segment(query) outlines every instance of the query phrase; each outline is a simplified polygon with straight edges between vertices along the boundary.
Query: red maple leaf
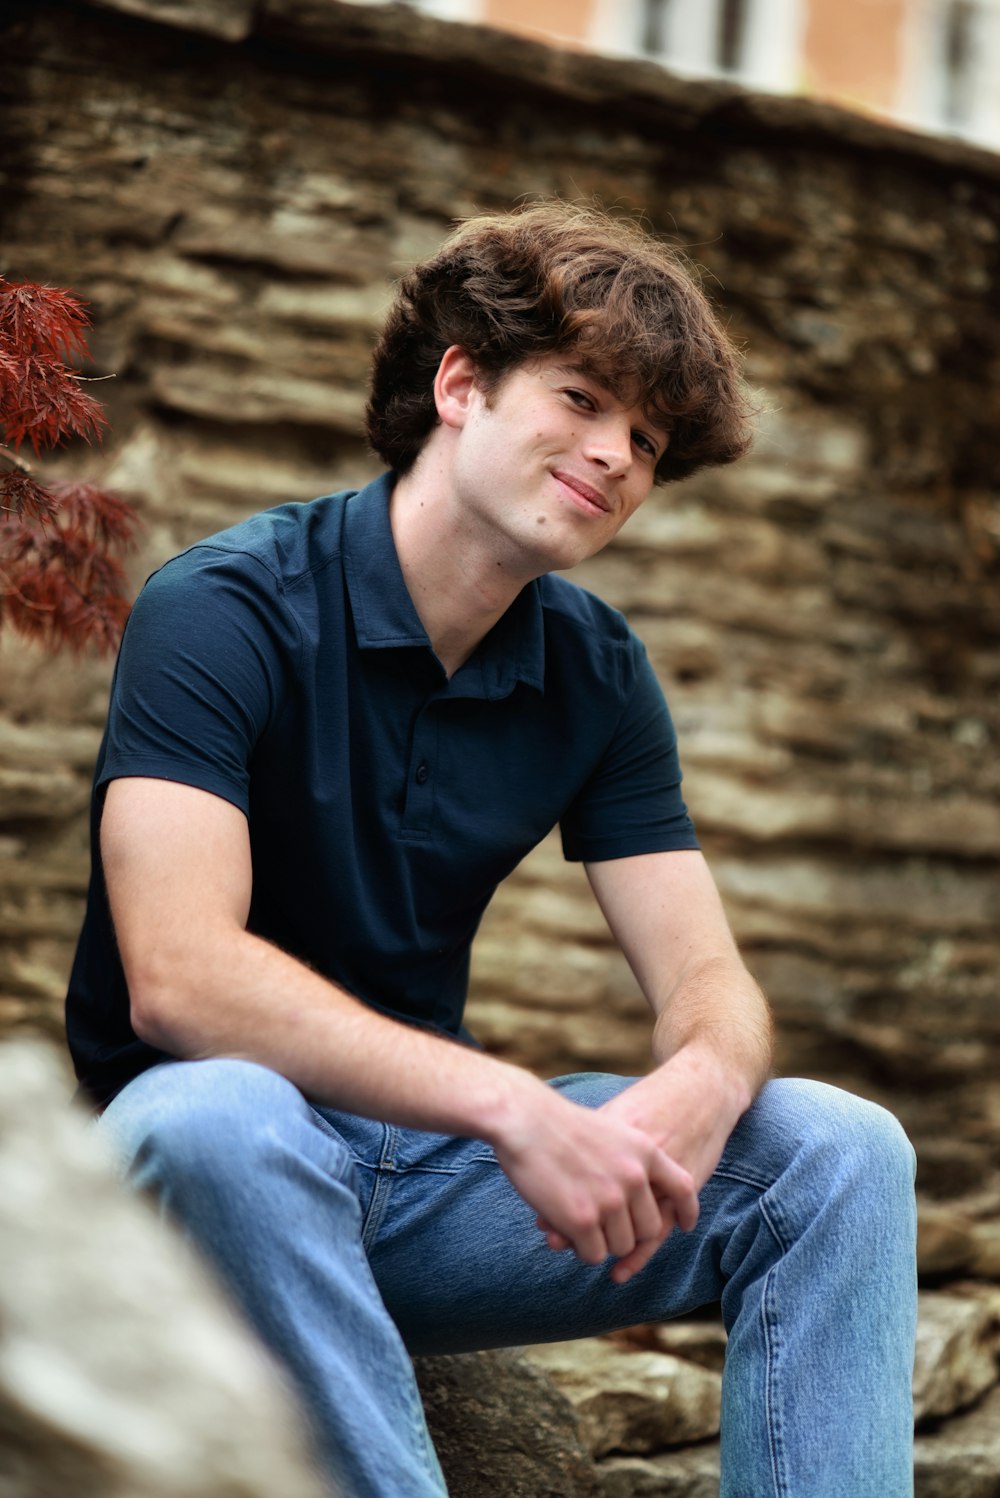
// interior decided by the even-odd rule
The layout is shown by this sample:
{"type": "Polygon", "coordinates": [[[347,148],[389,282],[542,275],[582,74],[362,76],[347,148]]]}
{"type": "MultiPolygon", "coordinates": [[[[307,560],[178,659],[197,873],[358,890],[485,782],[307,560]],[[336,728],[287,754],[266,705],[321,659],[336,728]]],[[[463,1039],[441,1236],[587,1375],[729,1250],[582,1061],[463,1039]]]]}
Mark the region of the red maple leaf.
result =
{"type": "Polygon", "coordinates": [[[8,390],[3,414],[4,438],[18,452],[25,439],[30,441],[36,455],[44,448],[59,445],[73,435],[80,436],[89,442],[108,421],[98,402],[81,388],[79,376],[62,364],[31,353],[23,358],[19,366],[15,383],[8,390]]]}
{"type": "Polygon", "coordinates": [[[132,506],[118,496],[89,483],[60,481],[50,485],[49,490],[66,524],[73,524],[84,529],[104,547],[129,548],[134,541],[140,522],[132,506]]]}
{"type": "Polygon", "coordinates": [[[56,515],[57,502],[52,489],[43,485],[29,472],[19,467],[0,474],[0,510],[19,517],[39,519],[51,519],[56,515]]]}
{"type": "Polygon", "coordinates": [[[98,438],[107,420],[99,403],[82,387],[80,375],[63,360],[89,356],[84,330],[90,323],[83,304],[68,292],[35,283],[8,283],[0,276],[0,436],[7,445],[0,448],[0,621],[53,649],[67,644],[75,651],[90,643],[105,651],[117,644],[128,610],[125,573],[119,556],[133,543],[139,520],[127,502],[86,481],[43,484],[17,454],[27,441],[36,455],[73,437],[98,438]]]}
{"type": "Polygon", "coordinates": [[[50,358],[65,356],[89,357],[85,331],[91,325],[84,304],[66,291],[32,282],[10,283],[0,277],[0,340],[17,356],[36,354],[50,358]]]}

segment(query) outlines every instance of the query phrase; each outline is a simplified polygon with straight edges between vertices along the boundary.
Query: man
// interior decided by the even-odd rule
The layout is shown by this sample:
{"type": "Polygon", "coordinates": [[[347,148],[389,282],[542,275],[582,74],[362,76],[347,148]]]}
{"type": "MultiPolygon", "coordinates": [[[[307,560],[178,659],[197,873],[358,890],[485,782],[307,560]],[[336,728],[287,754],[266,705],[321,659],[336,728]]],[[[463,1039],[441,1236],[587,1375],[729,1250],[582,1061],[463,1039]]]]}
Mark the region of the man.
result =
{"type": "Polygon", "coordinates": [[[746,406],[732,350],[704,298],[676,256],[633,225],[557,203],[470,222],[402,283],[375,356],[368,431],[392,471],[363,490],[264,513],[182,554],[148,582],[126,630],[95,786],[93,887],[69,996],[69,1033],[79,1073],[129,1171],[200,1244],[298,1383],[334,1486],[359,1498],[427,1498],[444,1493],[407,1355],[587,1335],[721,1301],[729,1336],[723,1420],[724,1495],[897,1498],[911,1491],[909,1387],[914,1319],[912,1151],[887,1113],[816,1083],[770,1083],[767,1005],[739,958],[684,806],[670,716],[641,646],[618,613],[553,573],[597,553],[662,480],[736,458],[747,446],[746,406]],[[584,860],[596,897],[652,1008],[654,1069],[640,1081],[590,1074],[547,1084],[460,1041],[471,940],[495,886],[558,821],[568,857],[584,860]]]}

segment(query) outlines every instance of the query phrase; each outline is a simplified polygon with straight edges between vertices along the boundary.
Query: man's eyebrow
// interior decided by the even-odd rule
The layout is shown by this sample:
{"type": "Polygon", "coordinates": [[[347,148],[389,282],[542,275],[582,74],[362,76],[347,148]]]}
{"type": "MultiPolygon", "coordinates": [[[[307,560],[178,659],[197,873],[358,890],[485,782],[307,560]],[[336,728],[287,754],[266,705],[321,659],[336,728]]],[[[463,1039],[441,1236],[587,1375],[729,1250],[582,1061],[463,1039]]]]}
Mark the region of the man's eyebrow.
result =
{"type": "MultiPolygon", "coordinates": [[[[552,367],[557,374],[588,380],[612,394],[616,394],[608,382],[598,374],[584,366],[560,363],[552,367]]],[[[669,436],[673,429],[673,419],[655,407],[643,406],[643,419],[665,436],[669,436]]]]}

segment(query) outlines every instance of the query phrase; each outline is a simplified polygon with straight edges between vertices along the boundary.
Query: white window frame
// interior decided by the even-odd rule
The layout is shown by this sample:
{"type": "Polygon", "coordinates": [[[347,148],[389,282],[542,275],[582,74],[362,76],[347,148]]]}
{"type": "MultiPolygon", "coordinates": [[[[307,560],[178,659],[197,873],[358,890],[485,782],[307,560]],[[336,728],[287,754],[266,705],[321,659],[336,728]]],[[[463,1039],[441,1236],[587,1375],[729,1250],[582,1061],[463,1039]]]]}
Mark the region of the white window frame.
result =
{"type": "Polygon", "coordinates": [[[476,23],[484,19],[485,6],[482,0],[421,0],[421,9],[441,19],[476,23]]]}
{"type": "Polygon", "coordinates": [[[945,72],[946,31],[949,9],[948,0],[911,0],[904,40],[904,53],[898,112],[903,121],[931,131],[950,134],[993,148],[1000,146],[1000,0],[976,0],[968,88],[968,112],[961,120],[948,119],[946,111],[947,82],[945,72]]]}
{"type": "Polygon", "coordinates": [[[403,0],[413,8],[442,20],[475,23],[483,20],[485,7],[484,0],[403,0]]]}
{"type": "MultiPolygon", "coordinates": [[[[747,86],[780,92],[792,92],[799,86],[806,8],[802,0],[747,0],[746,31],[742,64],[732,72],[720,69],[716,56],[716,42],[723,0],[669,0],[665,24],[666,44],[662,52],[652,59],[679,73],[694,76],[723,77],[747,86]]],[[[650,57],[641,47],[646,0],[595,0],[590,41],[598,50],[632,58],[650,57]]]]}

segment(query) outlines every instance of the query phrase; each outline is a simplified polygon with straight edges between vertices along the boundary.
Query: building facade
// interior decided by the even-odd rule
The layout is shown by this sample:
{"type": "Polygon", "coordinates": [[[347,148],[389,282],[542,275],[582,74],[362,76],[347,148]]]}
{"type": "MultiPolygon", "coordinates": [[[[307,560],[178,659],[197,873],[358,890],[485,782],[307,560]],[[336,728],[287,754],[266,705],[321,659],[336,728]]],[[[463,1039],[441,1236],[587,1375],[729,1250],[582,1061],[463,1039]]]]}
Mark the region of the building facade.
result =
{"type": "Polygon", "coordinates": [[[728,78],[754,88],[802,94],[851,107],[921,129],[955,135],[988,147],[1000,148],[1000,0],[414,0],[418,8],[442,18],[483,23],[571,47],[654,60],[679,73],[728,78]]]}

